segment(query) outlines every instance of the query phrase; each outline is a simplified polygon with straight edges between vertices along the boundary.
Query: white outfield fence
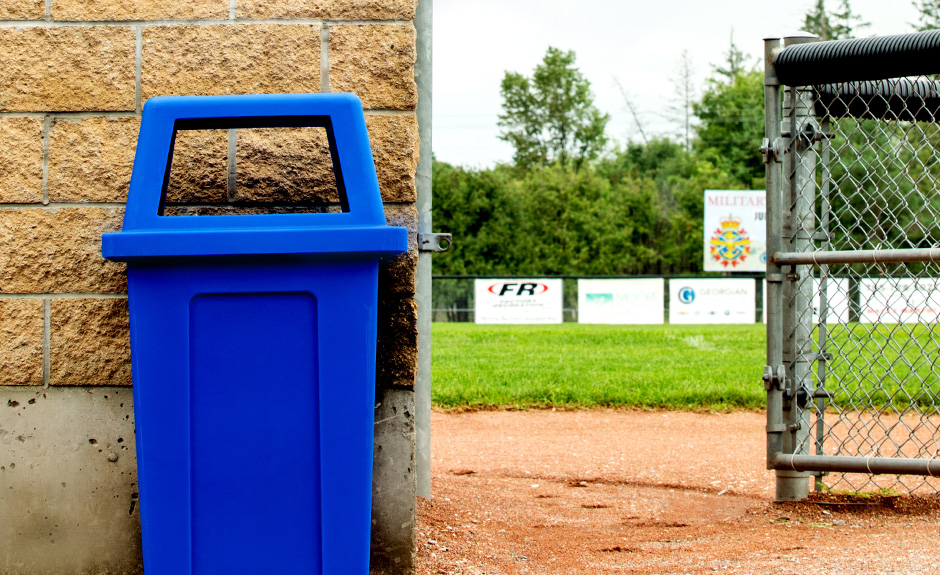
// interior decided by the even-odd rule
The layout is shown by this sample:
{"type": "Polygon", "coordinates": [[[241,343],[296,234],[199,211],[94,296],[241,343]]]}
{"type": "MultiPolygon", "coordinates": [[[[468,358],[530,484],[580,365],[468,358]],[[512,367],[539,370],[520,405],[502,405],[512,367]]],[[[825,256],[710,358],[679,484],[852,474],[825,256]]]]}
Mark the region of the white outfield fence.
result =
{"type": "Polygon", "coordinates": [[[472,322],[488,324],[538,324],[571,322],[596,324],[649,325],[670,323],[679,324],[751,324],[762,321],[761,283],[756,273],[749,278],[708,278],[688,276],[655,277],[539,276],[433,276],[433,320],[440,322],[472,322]]]}
{"type": "Polygon", "coordinates": [[[820,43],[808,36],[765,41],[765,138],[761,149],[766,165],[767,272],[766,276],[767,352],[764,381],[767,392],[767,466],[776,470],[778,500],[806,498],[810,482],[818,490],[936,492],[940,473],[940,297],[937,293],[940,256],[940,151],[940,85],[932,74],[940,73],[940,30],[923,33],[820,43]]]}

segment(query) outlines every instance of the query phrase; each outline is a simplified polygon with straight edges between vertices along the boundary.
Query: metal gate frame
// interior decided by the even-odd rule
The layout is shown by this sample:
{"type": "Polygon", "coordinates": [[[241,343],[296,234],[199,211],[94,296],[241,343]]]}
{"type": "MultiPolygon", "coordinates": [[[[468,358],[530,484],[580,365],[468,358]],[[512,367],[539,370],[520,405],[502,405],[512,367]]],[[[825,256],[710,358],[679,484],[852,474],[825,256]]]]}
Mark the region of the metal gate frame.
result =
{"type": "Polygon", "coordinates": [[[940,247],[833,251],[829,242],[829,181],[823,176],[817,184],[817,162],[827,170],[826,127],[815,117],[815,87],[913,76],[940,72],[940,30],[922,33],[819,43],[814,35],[802,34],[781,39],[765,39],[765,138],[761,150],[766,164],[767,282],[765,305],[767,309],[767,359],[763,379],[767,395],[767,468],[776,471],[776,500],[785,502],[808,497],[810,478],[829,472],[940,476],[940,459],[914,459],[895,457],[829,456],[822,450],[824,413],[833,393],[826,389],[827,365],[833,358],[828,347],[826,320],[828,266],[842,264],[940,262],[940,247]],[[820,270],[820,322],[813,321],[814,274],[820,270]],[[816,437],[810,437],[816,418],[816,437]],[[816,453],[809,453],[815,443],[816,453]]]}

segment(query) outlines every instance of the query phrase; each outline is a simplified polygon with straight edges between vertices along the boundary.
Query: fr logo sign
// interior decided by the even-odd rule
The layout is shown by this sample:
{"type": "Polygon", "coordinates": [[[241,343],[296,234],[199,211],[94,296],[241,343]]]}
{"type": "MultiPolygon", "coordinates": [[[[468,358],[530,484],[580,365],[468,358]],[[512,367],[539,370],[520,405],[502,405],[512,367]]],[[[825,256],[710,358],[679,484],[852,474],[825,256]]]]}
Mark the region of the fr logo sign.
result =
{"type": "Polygon", "coordinates": [[[490,285],[486,290],[497,296],[534,296],[546,292],[548,288],[547,284],[531,282],[500,282],[490,285]]]}

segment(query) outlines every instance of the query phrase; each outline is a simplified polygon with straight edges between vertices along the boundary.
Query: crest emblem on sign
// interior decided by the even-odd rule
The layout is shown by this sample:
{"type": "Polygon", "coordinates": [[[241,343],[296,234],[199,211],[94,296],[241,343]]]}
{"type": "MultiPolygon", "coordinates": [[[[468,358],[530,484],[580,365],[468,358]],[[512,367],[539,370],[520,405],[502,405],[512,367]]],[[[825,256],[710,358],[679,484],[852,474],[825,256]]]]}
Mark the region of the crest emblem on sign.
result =
{"type": "Polygon", "coordinates": [[[751,254],[751,241],[745,229],[741,225],[740,220],[730,215],[720,221],[720,227],[714,231],[710,240],[710,251],[713,258],[725,267],[735,267],[746,260],[747,256],[751,254]]]}

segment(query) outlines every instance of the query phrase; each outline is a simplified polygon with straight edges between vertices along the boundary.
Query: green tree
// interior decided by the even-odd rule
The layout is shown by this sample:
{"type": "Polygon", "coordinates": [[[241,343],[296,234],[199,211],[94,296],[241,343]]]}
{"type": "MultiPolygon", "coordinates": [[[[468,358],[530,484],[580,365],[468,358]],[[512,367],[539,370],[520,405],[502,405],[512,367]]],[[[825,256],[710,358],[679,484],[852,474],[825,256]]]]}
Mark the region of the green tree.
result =
{"type": "Polygon", "coordinates": [[[433,273],[438,274],[471,275],[475,274],[514,273],[513,267],[518,264],[517,249],[513,242],[519,214],[518,199],[512,192],[513,184],[507,169],[471,170],[435,161],[432,166],[433,220],[437,229],[454,235],[455,241],[452,251],[444,257],[433,259],[433,273]]]}
{"type": "Polygon", "coordinates": [[[918,31],[923,31],[936,29],[940,29],[940,0],[921,0],[919,1],[914,1],[913,5],[918,14],[918,22],[912,26],[918,31]]]}
{"type": "Polygon", "coordinates": [[[600,112],[595,106],[589,82],[575,66],[575,55],[573,51],[564,52],[550,46],[541,64],[536,67],[531,78],[514,72],[506,72],[501,85],[501,94],[503,98],[503,112],[499,117],[498,125],[504,129],[499,138],[508,142],[515,148],[514,161],[517,167],[525,169],[535,166],[546,166],[557,162],[564,166],[571,164],[577,169],[586,161],[596,158],[606,143],[605,128],[610,116],[600,112]]]}
{"type": "Polygon", "coordinates": [[[695,150],[701,160],[709,161],[722,171],[726,172],[747,187],[762,188],[765,168],[758,150],[764,134],[763,99],[764,92],[762,70],[739,71],[729,83],[719,74],[713,75],[707,82],[707,86],[701,98],[693,107],[700,122],[696,129],[695,150]]]}
{"type": "MultiPolygon", "coordinates": [[[[804,17],[803,29],[818,36],[821,41],[850,39],[856,37],[856,31],[871,26],[853,11],[848,0],[841,0],[839,11],[834,12],[826,9],[825,0],[817,0],[816,3],[804,17]]],[[[932,0],[924,0],[925,3],[932,0]]]]}

